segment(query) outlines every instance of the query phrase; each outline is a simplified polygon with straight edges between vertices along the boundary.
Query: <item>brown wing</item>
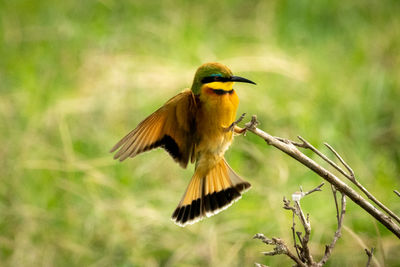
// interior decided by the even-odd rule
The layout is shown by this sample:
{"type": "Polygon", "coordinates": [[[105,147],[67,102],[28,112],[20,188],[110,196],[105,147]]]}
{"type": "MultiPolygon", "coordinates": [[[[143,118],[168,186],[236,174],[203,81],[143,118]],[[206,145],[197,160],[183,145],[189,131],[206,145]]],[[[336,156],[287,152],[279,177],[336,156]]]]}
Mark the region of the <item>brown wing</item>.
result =
{"type": "Polygon", "coordinates": [[[113,158],[122,161],[129,157],[133,157],[140,153],[144,152],[157,147],[163,147],[184,169],[187,165],[188,161],[191,157],[194,150],[194,145],[193,136],[195,124],[196,104],[195,98],[191,90],[186,90],[171,99],[160,108],[144,120],[133,130],[123,138],[112,148],[110,152],[118,151],[113,158]]]}

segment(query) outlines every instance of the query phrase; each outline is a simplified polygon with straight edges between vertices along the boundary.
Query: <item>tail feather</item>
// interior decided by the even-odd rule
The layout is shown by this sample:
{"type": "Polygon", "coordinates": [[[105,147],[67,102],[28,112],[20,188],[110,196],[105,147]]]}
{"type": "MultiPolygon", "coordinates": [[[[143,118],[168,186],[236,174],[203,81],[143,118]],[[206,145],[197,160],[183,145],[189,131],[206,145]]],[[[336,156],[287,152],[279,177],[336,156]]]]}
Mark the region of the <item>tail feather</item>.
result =
{"type": "Polygon", "coordinates": [[[177,224],[181,226],[185,226],[188,224],[192,224],[206,217],[212,216],[227,208],[241,198],[241,194],[248,190],[252,186],[247,182],[234,172],[224,159],[221,159],[219,163],[212,169],[208,173],[204,178],[196,172],[193,176],[178,206],[175,210],[172,216],[172,220],[177,224]]]}

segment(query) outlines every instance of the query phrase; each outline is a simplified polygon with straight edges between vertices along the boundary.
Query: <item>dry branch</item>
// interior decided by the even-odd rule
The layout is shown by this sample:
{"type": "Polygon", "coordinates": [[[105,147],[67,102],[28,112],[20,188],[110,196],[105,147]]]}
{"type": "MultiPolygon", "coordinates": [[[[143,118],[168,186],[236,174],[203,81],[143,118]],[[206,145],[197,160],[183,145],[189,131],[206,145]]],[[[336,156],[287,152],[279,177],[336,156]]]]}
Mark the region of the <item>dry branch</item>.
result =
{"type": "Polygon", "coordinates": [[[325,252],[323,258],[318,262],[315,261],[312,255],[308,244],[310,239],[311,231],[311,225],[308,214],[306,217],[300,205],[300,200],[304,197],[314,192],[321,191],[321,187],[325,184],[323,182],[321,185],[305,193],[303,191],[297,192],[292,195],[293,205],[291,205],[291,201],[285,198],[283,199],[284,209],[292,211],[293,216],[292,228],[291,226],[294,245],[297,256],[293,253],[290,250],[282,239],[276,238],[269,239],[262,234],[257,234],[253,237],[261,240],[266,244],[275,246],[273,251],[262,253],[267,256],[273,256],[283,254],[287,256],[297,264],[294,266],[308,266],[319,267],[324,265],[331,255],[333,249],[337,241],[341,236],[341,232],[346,205],[345,197],[342,193],[341,207],[339,208],[336,196],[336,190],[332,187],[333,194],[335,202],[337,214],[338,225],[331,243],[325,247],[325,252]],[[304,234],[300,231],[296,231],[295,226],[295,217],[297,217],[303,227],[304,234]],[[298,239],[300,244],[297,244],[296,234],[298,239]]]}
{"type": "MultiPolygon", "coordinates": [[[[253,116],[251,122],[246,124],[246,130],[251,132],[264,139],[268,144],[273,146],[284,152],[304,165],[316,173],[332,185],[339,191],[351,199],[355,203],[366,211],[385,226],[389,230],[399,238],[400,238],[400,227],[392,219],[398,220],[398,217],[375,198],[371,198],[367,195],[370,199],[389,214],[390,216],[387,215],[375,207],[354,190],[336,176],[321,166],[301,152],[297,147],[307,148],[310,149],[318,155],[354,183],[356,180],[353,171],[333,149],[331,149],[350,173],[349,175],[332,161],[320,152],[304,139],[299,137],[302,143],[291,141],[281,138],[277,138],[261,130],[256,127],[258,123],[256,116],[253,116]]],[[[369,191],[360,189],[365,193],[369,191]]]]}
{"type": "MultiPolygon", "coordinates": [[[[382,203],[377,199],[361,184],[357,180],[353,171],[350,167],[342,158],[329,144],[325,143],[324,143],[334,154],[345,167],[348,170],[349,174],[344,173],[346,172],[340,172],[360,189],[367,197],[387,213],[399,223],[400,223],[400,218],[382,203]]],[[[339,167],[338,168],[335,167],[337,170],[339,167]]]]}
{"type": "Polygon", "coordinates": [[[284,241],[281,239],[272,237],[271,239],[266,237],[263,234],[259,233],[252,238],[257,239],[259,239],[264,243],[268,245],[274,245],[275,247],[273,251],[267,252],[263,252],[263,254],[267,256],[271,256],[283,254],[286,255],[292,259],[297,265],[298,266],[306,266],[303,262],[296,257],[288,248],[284,241]]]}

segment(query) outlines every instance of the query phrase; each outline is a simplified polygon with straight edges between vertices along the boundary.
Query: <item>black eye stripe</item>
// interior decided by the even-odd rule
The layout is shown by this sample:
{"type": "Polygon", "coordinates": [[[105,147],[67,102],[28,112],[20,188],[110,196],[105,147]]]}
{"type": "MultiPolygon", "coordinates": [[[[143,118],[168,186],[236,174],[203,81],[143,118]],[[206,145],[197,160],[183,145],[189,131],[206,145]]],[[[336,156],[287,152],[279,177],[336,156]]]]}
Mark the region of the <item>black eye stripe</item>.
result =
{"type": "Polygon", "coordinates": [[[209,83],[215,81],[215,78],[217,77],[209,76],[208,77],[204,77],[201,81],[204,85],[204,83],[209,83]]]}
{"type": "Polygon", "coordinates": [[[201,81],[203,84],[217,81],[224,82],[230,81],[231,78],[229,77],[213,76],[206,76],[208,77],[204,77],[201,81]]]}
{"type": "Polygon", "coordinates": [[[234,91],[234,89],[230,90],[231,91],[226,91],[222,89],[212,89],[213,92],[218,95],[232,94],[234,91]]]}

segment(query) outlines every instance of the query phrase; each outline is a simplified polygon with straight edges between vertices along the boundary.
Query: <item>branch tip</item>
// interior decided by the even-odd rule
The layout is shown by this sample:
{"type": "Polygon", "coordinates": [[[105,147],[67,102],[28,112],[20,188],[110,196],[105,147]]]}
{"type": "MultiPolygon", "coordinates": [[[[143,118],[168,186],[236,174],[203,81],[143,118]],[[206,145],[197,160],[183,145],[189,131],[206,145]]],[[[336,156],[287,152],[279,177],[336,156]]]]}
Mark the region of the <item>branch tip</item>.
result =
{"type": "Polygon", "coordinates": [[[259,125],[259,121],[257,120],[257,116],[255,115],[253,115],[251,121],[245,124],[245,128],[249,130],[255,130],[258,125],[259,125]]]}

